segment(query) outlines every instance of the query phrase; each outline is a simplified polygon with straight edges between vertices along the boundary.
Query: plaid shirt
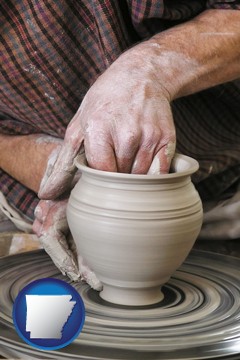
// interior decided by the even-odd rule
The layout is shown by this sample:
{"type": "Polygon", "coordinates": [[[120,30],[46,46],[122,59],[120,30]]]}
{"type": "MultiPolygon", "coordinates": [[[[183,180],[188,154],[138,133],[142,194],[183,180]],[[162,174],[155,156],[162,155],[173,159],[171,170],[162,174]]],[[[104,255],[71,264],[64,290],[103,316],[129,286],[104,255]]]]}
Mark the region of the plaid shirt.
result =
{"type": "MultiPolygon", "coordinates": [[[[16,135],[43,133],[63,139],[67,125],[77,110],[86,92],[100,74],[128,47],[176,23],[187,21],[208,8],[240,9],[240,1],[166,0],[109,0],[105,1],[97,0],[44,0],[40,1],[32,0],[9,0],[0,2],[1,38],[1,62],[0,133],[16,135]]],[[[201,168],[195,179],[196,183],[201,184],[199,188],[203,195],[209,196],[220,193],[239,178],[239,125],[240,83],[236,82],[231,84],[226,84],[223,91],[221,87],[209,91],[213,100],[209,101],[209,93],[205,92],[178,100],[172,104],[178,138],[178,150],[199,160],[201,168]],[[225,174],[225,178],[216,187],[216,174],[225,174]]],[[[35,194],[0,169],[0,189],[11,205],[29,219],[33,219],[35,208],[39,200],[35,194]]]]}

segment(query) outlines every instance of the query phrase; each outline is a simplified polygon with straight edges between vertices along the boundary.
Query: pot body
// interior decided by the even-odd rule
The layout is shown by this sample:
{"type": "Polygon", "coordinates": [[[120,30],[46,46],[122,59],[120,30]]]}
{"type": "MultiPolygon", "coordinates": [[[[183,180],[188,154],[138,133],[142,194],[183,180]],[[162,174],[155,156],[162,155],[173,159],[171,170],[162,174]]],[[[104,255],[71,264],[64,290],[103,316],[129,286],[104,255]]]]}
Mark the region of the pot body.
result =
{"type": "Polygon", "coordinates": [[[163,297],[161,286],[168,281],[170,277],[186,258],[190,251],[200,231],[202,223],[202,204],[199,196],[191,180],[191,175],[198,167],[197,161],[182,155],[176,155],[173,162],[173,173],[165,175],[137,175],[113,173],[94,170],[87,167],[82,160],[77,163],[82,175],[70,196],[67,211],[68,223],[79,253],[86,261],[88,265],[95,273],[104,286],[100,295],[103,299],[115,303],[134,306],[151,304],[161,301],[163,297]]]}

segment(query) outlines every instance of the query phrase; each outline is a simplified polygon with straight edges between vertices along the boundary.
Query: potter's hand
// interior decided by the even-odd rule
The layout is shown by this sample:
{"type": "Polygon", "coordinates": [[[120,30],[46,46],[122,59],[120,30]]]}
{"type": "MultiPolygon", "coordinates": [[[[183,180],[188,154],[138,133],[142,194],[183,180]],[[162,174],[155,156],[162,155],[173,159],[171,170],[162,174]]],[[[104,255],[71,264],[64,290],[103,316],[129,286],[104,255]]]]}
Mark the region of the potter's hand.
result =
{"type": "Polygon", "coordinates": [[[134,173],[167,173],[175,150],[175,128],[173,122],[169,99],[169,94],[157,77],[156,70],[150,66],[146,66],[145,58],[139,59],[137,47],[123,55],[111,65],[105,73],[101,75],[86,95],[78,111],[67,128],[63,146],[54,165],[42,182],[39,193],[40,197],[45,199],[54,198],[62,193],[71,181],[75,171],[73,160],[82,149],[83,139],[85,154],[89,165],[94,168],[109,171],[114,171],[134,173]]]}
{"type": "Polygon", "coordinates": [[[33,226],[33,230],[38,236],[44,248],[55,264],[64,275],[66,274],[72,280],[77,281],[79,278],[85,281],[93,288],[97,290],[101,290],[101,284],[94,273],[90,270],[81,257],[76,255],[76,251],[74,242],[69,232],[66,215],[67,198],[59,201],[44,200],[40,201],[35,211],[35,220],[33,226]]]}
{"type": "Polygon", "coordinates": [[[175,150],[175,131],[170,106],[168,93],[155,76],[155,71],[146,67],[140,68],[144,63],[143,59],[140,65],[135,59],[137,52],[136,47],[134,50],[122,55],[96,82],[88,92],[79,110],[76,120],[76,126],[81,128],[84,136],[84,146],[88,163],[91,167],[102,170],[129,173],[140,173],[155,172],[167,173],[175,150]]]}

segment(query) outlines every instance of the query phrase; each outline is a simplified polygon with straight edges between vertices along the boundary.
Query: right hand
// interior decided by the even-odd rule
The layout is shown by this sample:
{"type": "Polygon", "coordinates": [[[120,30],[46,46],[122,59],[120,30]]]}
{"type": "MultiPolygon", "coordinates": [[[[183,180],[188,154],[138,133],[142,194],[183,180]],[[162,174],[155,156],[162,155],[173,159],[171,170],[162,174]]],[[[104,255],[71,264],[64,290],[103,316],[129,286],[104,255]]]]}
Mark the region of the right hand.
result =
{"type": "Polygon", "coordinates": [[[170,103],[170,95],[163,85],[164,81],[151,64],[151,59],[149,55],[150,65],[147,65],[148,59],[141,56],[141,50],[138,55],[138,46],[118,58],[92,86],[86,95],[80,107],[67,128],[63,145],[57,160],[53,166],[48,177],[44,177],[39,193],[40,198],[54,199],[67,189],[75,173],[74,159],[84,147],[85,153],[89,166],[99,170],[114,171],[126,173],[143,174],[148,172],[155,173],[168,173],[175,150],[176,138],[170,103]]]}

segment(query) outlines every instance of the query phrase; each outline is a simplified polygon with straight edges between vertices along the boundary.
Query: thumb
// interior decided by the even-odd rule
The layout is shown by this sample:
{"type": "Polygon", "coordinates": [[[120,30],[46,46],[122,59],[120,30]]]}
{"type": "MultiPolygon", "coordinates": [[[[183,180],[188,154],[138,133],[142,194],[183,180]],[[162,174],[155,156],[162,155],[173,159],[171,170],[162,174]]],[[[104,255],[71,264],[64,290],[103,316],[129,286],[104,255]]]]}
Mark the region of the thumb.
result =
{"type": "Polygon", "coordinates": [[[71,185],[72,181],[77,169],[74,164],[74,160],[76,156],[80,153],[84,152],[83,147],[83,136],[78,119],[76,114],[68,126],[65,136],[64,141],[62,146],[57,148],[50,154],[47,166],[42,180],[40,186],[38,195],[40,199],[54,199],[58,197],[66,191],[71,185]]]}

